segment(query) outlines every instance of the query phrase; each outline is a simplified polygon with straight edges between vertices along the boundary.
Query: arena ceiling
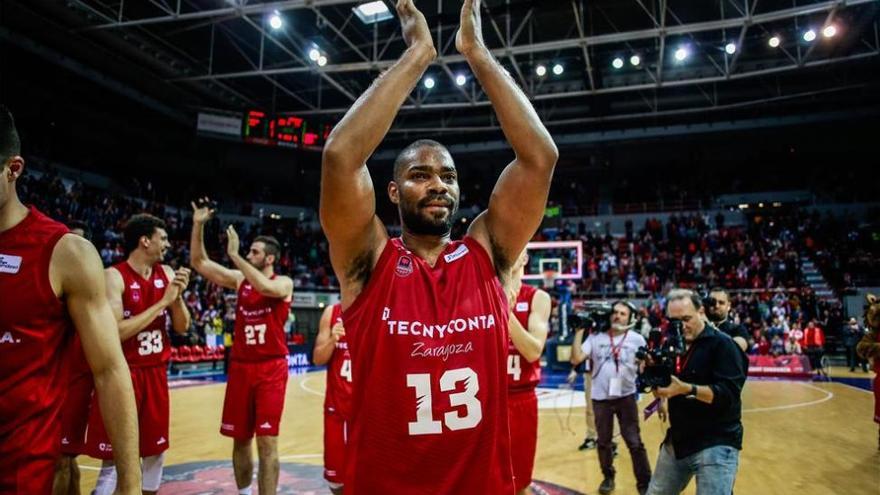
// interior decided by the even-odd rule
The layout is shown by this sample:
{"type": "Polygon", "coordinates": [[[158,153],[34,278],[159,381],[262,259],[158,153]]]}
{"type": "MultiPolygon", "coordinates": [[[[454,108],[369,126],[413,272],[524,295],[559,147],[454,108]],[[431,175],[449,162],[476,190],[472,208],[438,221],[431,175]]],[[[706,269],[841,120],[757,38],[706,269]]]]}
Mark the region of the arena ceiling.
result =
{"type": "MultiPolygon", "coordinates": [[[[552,127],[579,128],[587,124],[634,120],[655,122],[666,117],[726,115],[745,109],[754,114],[773,108],[807,111],[862,107],[877,94],[877,72],[880,50],[879,1],[871,0],[484,0],[484,33],[488,44],[552,127]],[[804,34],[812,28],[816,39],[805,41],[804,34]],[[834,37],[824,37],[827,27],[835,27],[834,37]],[[780,41],[776,48],[768,43],[774,35],[780,41]]],[[[237,111],[259,109],[336,121],[382,70],[392,65],[404,47],[396,18],[367,25],[353,11],[361,2],[341,0],[8,0],[4,2],[0,38],[60,64],[76,64],[101,82],[163,112],[191,120],[200,109],[237,111]],[[309,56],[314,48],[327,62],[321,66],[309,56]],[[277,12],[284,24],[273,30],[270,19],[277,12]]],[[[488,101],[453,45],[461,0],[416,0],[431,26],[439,56],[426,75],[435,81],[431,90],[421,83],[407,101],[394,133],[437,131],[460,133],[498,130],[488,101]]]]}

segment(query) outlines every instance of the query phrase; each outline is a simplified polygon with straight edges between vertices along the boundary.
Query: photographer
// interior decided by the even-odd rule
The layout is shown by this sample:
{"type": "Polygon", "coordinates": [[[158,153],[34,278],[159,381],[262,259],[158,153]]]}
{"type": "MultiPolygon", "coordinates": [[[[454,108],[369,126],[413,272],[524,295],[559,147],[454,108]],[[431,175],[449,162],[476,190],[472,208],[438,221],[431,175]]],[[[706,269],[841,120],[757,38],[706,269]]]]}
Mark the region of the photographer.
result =
{"type": "Polygon", "coordinates": [[[731,337],[744,352],[747,350],[749,334],[742,325],[735,324],[729,317],[731,306],[730,297],[727,291],[719,286],[711,290],[706,301],[706,313],[708,318],[715,326],[719,330],[731,337]]]}
{"type": "Polygon", "coordinates": [[[704,320],[704,312],[701,299],[690,290],[673,290],[668,294],[667,315],[670,320],[680,322],[687,350],[680,360],[680,365],[669,386],[654,389],[655,396],[667,399],[671,426],[661,447],[648,495],[678,495],[696,474],[698,495],[728,495],[732,492],[742,446],[743,430],[741,419],[741,391],[746,379],[746,371],[741,358],[742,352],[731,338],[704,320]]]}
{"type": "Polygon", "coordinates": [[[636,381],[640,365],[636,357],[637,351],[646,345],[645,339],[631,328],[635,327],[636,308],[628,301],[618,301],[612,306],[611,327],[608,332],[597,332],[588,337],[579,351],[573,353],[572,363],[576,365],[585,359],[591,359],[592,388],[591,395],[598,436],[598,452],[604,479],[599,488],[599,494],[608,494],[615,490],[612,443],[614,416],[618,419],[620,430],[631,456],[639,493],[644,494],[650,482],[651,472],[645,448],[640,437],[639,416],[636,399],[636,381]]]}

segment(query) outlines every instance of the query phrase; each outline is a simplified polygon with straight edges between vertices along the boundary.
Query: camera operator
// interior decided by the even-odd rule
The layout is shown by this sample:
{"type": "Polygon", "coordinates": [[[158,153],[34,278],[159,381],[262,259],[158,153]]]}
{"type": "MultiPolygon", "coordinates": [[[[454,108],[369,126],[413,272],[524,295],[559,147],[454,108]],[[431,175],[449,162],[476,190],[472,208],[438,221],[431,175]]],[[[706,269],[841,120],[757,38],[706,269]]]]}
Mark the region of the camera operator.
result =
{"type": "Polygon", "coordinates": [[[667,297],[667,317],[680,322],[687,349],[669,386],[654,389],[654,395],[667,400],[671,426],[661,447],[648,495],[679,495],[696,474],[697,495],[731,495],[742,447],[743,429],[741,419],[741,391],[746,379],[746,371],[741,358],[742,352],[733,340],[706,321],[700,297],[690,290],[671,290],[667,297]]]}
{"type": "Polygon", "coordinates": [[[636,357],[636,352],[647,344],[645,340],[638,332],[631,330],[635,327],[636,307],[627,301],[618,301],[612,305],[611,326],[608,332],[598,332],[589,336],[578,351],[573,352],[572,363],[576,365],[588,358],[592,364],[591,370],[592,382],[591,398],[595,415],[599,457],[604,479],[599,488],[599,494],[608,494],[615,490],[612,443],[614,416],[617,416],[621,432],[631,456],[639,493],[644,495],[650,482],[651,471],[645,448],[640,437],[639,416],[636,398],[637,393],[636,382],[640,364],[636,357]]]}
{"type": "Polygon", "coordinates": [[[741,325],[736,324],[728,317],[731,310],[731,303],[729,293],[724,289],[720,287],[712,288],[706,300],[706,313],[708,318],[715,326],[719,330],[731,337],[745,353],[747,349],[749,336],[747,330],[741,325]]]}

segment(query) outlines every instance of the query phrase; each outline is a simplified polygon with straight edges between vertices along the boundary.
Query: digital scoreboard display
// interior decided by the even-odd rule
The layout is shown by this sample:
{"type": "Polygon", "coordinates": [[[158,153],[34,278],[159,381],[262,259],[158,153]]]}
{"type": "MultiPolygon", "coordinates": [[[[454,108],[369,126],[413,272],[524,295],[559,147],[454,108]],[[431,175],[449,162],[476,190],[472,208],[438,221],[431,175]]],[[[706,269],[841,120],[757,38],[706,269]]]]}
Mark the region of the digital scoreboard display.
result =
{"type": "Polygon", "coordinates": [[[269,146],[276,146],[306,148],[319,148],[323,146],[332,129],[332,125],[304,119],[293,115],[273,115],[257,110],[251,110],[245,114],[242,131],[242,137],[245,142],[269,146]]]}

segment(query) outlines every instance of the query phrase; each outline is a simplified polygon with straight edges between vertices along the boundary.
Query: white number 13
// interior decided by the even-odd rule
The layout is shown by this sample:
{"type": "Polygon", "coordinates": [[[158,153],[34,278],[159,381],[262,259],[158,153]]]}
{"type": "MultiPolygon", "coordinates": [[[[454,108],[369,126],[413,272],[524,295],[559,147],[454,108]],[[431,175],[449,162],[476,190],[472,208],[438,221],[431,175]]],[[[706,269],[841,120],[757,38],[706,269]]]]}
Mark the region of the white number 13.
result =
{"type": "MultiPolygon", "coordinates": [[[[457,383],[464,382],[465,387],[464,391],[449,395],[450,407],[465,406],[466,410],[465,416],[460,416],[455,410],[444,413],[443,423],[452,431],[474,428],[479,424],[482,418],[482,410],[480,401],[475,397],[479,390],[478,376],[470,367],[446,371],[440,378],[440,391],[447,392],[455,390],[457,383]]],[[[415,389],[417,406],[416,411],[416,421],[408,424],[410,435],[442,434],[442,423],[433,418],[431,383],[430,374],[407,374],[407,386],[415,389]]]]}

